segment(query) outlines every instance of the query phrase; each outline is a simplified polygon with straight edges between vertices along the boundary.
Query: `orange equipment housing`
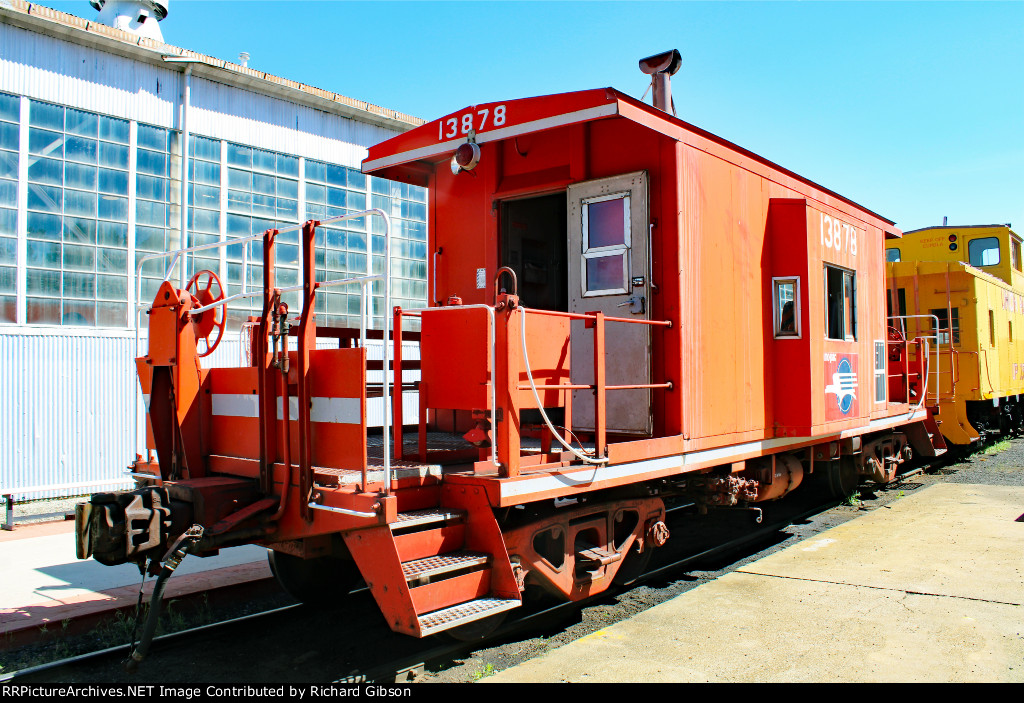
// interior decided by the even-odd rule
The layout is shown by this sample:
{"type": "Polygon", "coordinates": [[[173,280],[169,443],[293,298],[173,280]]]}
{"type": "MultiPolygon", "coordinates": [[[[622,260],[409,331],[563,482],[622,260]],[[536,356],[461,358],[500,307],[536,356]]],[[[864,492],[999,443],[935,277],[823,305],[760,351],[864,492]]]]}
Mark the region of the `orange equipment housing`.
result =
{"type": "Polygon", "coordinates": [[[928,369],[908,362],[921,340],[887,340],[883,239],[901,235],[891,222],[847,199],[665,112],[608,88],[467,107],[371,148],[363,171],[429,188],[430,304],[425,310],[397,310],[382,332],[318,329],[313,311],[318,288],[340,282],[316,282],[312,253],[319,221],[302,226],[304,272],[297,335],[273,277],[276,230],[264,234],[263,314],[255,323],[251,367],[204,370],[194,340],[212,333],[193,313],[214,303],[164,283],[150,313],[149,353],[138,361],[156,459],[140,457],[134,466],[146,485],[128,494],[99,494],[79,509],[79,552],[109,563],[157,558],[193,522],[206,528],[198,552],[250,541],[267,545],[277,577],[296,595],[310,601],[338,600],[355,577],[363,576],[392,629],[421,637],[445,629],[477,635],[534,586],[573,600],[635,578],[654,548],[666,540],[665,501],[680,498],[704,506],[743,506],[783,497],[814,471],[824,474],[837,494],[851,492],[862,474],[886,483],[912,451],[933,456],[945,450],[922,392],[928,369]],[[385,370],[399,387],[419,367],[419,426],[409,427],[399,391],[384,439],[367,430],[366,398],[390,395],[390,383],[367,383],[367,372],[385,370]],[[366,337],[385,341],[384,362],[367,361],[366,337]],[[420,342],[420,361],[403,359],[403,343],[420,342]],[[338,349],[316,348],[322,337],[338,338],[338,349]]]}

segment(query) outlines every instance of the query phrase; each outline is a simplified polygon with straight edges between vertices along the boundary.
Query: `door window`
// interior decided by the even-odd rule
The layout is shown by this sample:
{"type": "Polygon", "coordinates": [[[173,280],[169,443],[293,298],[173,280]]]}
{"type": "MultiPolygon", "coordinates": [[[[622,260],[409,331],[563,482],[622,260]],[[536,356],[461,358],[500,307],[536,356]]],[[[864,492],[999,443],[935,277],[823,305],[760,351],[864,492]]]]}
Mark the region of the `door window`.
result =
{"type": "Polygon", "coordinates": [[[582,200],[583,250],[582,254],[583,292],[584,297],[619,294],[629,292],[630,206],[629,192],[621,192],[582,200]]]}

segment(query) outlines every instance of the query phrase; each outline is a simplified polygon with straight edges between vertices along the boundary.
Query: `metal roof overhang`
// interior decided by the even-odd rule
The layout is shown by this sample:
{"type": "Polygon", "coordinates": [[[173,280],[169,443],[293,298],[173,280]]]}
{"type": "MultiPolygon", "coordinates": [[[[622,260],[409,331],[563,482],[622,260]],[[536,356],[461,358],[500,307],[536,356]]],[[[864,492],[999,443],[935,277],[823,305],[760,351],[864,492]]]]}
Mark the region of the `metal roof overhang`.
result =
{"type": "Polygon", "coordinates": [[[887,239],[902,236],[892,221],[843,196],[735,144],[611,88],[603,88],[577,92],[483,104],[464,108],[371,147],[362,165],[363,172],[392,178],[396,171],[422,172],[424,166],[447,160],[469,136],[457,128],[465,116],[493,115],[496,107],[505,106],[506,124],[486,126],[475,134],[475,143],[482,144],[572,124],[600,119],[623,118],[743,168],[833,208],[840,202],[859,211],[863,220],[883,230],[887,239]],[[453,123],[459,133],[448,138],[445,131],[453,123]]]}

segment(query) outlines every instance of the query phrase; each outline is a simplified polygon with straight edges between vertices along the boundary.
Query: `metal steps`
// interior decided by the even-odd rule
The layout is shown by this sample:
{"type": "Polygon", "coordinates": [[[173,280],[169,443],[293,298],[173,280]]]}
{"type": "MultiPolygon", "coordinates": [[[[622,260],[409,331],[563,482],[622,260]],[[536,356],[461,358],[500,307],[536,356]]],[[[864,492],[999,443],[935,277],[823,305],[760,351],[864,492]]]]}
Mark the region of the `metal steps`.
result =
{"type": "Polygon", "coordinates": [[[419,637],[424,637],[480,620],[521,605],[518,586],[493,512],[483,496],[478,496],[455,508],[436,507],[399,513],[393,522],[343,536],[348,547],[381,610],[393,630],[419,637]],[[401,580],[395,583],[398,573],[402,574],[401,580]],[[469,522],[475,527],[469,534],[469,522]]]}
{"type": "Polygon", "coordinates": [[[440,508],[425,509],[399,513],[395,522],[391,523],[392,531],[435,524],[439,525],[449,521],[464,518],[465,512],[440,508]]]}
{"type": "Polygon", "coordinates": [[[408,581],[432,577],[478,566],[486,566],[490,559],[490,555],[476,552],[462,551],[458,551],[409,561],[402,564],[403,573],[408,581]]]}
{"type": "Polygon", "coordinates": [[[417,616],[422,636],[426,636],[467,624],[520,606],[522,601],[487,597],[477,599],[417,616]]]}

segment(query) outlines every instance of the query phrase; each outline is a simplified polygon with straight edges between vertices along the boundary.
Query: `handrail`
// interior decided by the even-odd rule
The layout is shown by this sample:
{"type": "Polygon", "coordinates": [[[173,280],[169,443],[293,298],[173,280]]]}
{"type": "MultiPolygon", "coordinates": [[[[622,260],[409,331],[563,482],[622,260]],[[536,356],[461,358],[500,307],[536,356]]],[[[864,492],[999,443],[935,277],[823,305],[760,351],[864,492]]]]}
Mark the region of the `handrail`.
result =
{"type": "MultiPolygon", "coordinates": [[[[340,222],[375,215],[382,217],[384,221],[384,273],[372,275],[372,237],[367,237],[367,275],[363,276],[312,283],[312,290],[329,287],[357,284],[361,285],[361,344],[365,347],[367,337],[366,332],[368,314],[366,308],[366,300],[369,284],[379,280],[384,282],[384,310],[390,310],[390,273],[391,269],[390,216],[378,207],[319,220],[309,220],[314,228],[340,222]]],[[[139,259],[136,271],[136,297],[135,358],[139,356],[140,332],[140,311],[148,306],[140,302],[142,291],[142,268],[147,262],[170,257],[171,261],[163,279],[168,281],[175,265],[180,258],[186,266],[188,261],[182,255],[193,252],[238,245],[265,238],[267,232],[163,252],[147,254],[139,259]]],[[[390,383],[387,370],[390,366],[390,351],[386,342],[390,333],[390,318],[384,313],[383,328],[383,428],[384,436],[388,436],[388,424],[390,420],[390,383]]],[[[190,315],[195,315],[237,300],[265,295],[266,291],[240,293],[189,311],[190,315]]],[[[389,445],[385,442],[384,450],[385,494],[390,493],[393,478],[389,445]]],[[[134,451],[138,451],[139,428],[138,417],[138,400],[140,391],[135,393],[134,405],[133,434],[134,451]]],[[[306,222],[276,230],[276,234],[303,230],[306,222]]],[[[304,290],[305,283],[275,290],[282,292],[304,290]]],[[[362,490],[366,489],[366,471],[364,466],[362,490]]],[[[243,289],[247,277],[243,270],[243,289]]],[[[493,314],[492,310],[492,335],[493,339],[493,314]]],[[[312,267],[315,271],[315,261],[312,267]]]]}
{"type": "MultiPolygon", "coordinates": [[[[576,313],[536,309],[521,307],[529,313],[550,316],[563,317],[571,319],[590,320],[597,320],[596,315],[581,313],[576,313]]],[[[605,322],[616,322],[638,324],[645,324],[655,326],[664,326],[668,328],[672,328],[673,324],[671,320],[653,320],[637,318],[624,318],[605,316],[604,318],[605,322]]]]}
{"type": "MultiPolygon", "coordinates": [[[[904,315],[902,316],[889,316],[888,320],[929,319],[934,322],[932,329],[936,330],[935,334],[929,335],[916,335],[915,338],[924,341],[925,346],[924,353],[924,357],[927,361],[930,355],[928,340],[935,339],[935,397],[937,402],[941,392],[941,388],[939,376],[939,369],[941,361],[941,346],[938,334],[939,325],[937,315],[904,315]]],[[[927,377],[925,377],[921,401],[913,412],[919,409],[927,399],[927,377]]],[[[902,328],[906,338],[906,325],[902,323],[902,328]]],[[[950,338],[952,341],[952,334],[950,338]]]]}
{"type": "MultiPolygon", "coordinates": [[[[483,309],[487,311],[489,326],[488,336],[489,346],[489,361],[491,370],[490,387],[490,404],[489,411],[493,422],[495,418],[495,412],[497,407],[496,396],[496,381],[495,377],[496,365],[496,330],[495,311],[494,307],[484,304],[469,304],[465,305],[445,306],[412,309],[414,311],[398,310],[399,317],[406,316],[421,317],[423,309],[432,312],[472,309],[483,309]]],[[[500,468],[500,463],[497,458],[497,432],[493,432],[491,446],[491,461],[494,466],[500,468]]],[[[384,441],[386,447],[388,442],[384,441]]]]}
{"type": "Polygon", "coordinates": [[[566,442],[562,438],[548,417],[540,399],[529,362],[525,330],[527,313],[533,311],[523,307],[518,308],[522,314],[520,326],[522,348],[524,364],[531,390],[538,410],[548,429],[557,441],[567,450],[584,463],[601,465],[608,464],[609,458],[597,456],[591,457],[579,452],[566,442]]]}

